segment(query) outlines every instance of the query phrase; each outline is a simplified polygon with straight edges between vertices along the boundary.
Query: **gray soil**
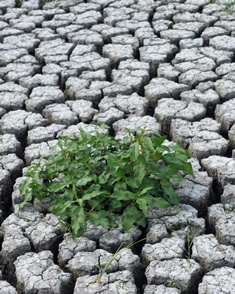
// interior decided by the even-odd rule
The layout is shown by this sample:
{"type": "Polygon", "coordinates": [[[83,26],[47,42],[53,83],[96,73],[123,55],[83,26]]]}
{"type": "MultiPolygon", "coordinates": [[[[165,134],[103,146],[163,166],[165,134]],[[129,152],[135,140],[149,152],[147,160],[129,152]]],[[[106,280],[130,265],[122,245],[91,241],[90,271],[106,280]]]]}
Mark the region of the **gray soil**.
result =
{"type": "Polygon", "coordinates": [[[235,294],[235,86],[235,14],[227,14],[223,9],[223,4],[208,0],[161,0],[64,0],[49,2],[42,0],[0,0],[0,237],[0,293],[54,294],[97,294],[142,294],[235,294]],[[118,139],[122,138],[128,129],[132,131],[139,127],[145,127],[149,133],[157,131],[168,136],[168,145],[175,141],[191,152],[194,175],[175,187],[181,202],[179,206],[166,209],[149,209],[147,216],[147,226],[145,230],[135,227],[126,233],[120,228],[110,230],[88,223],[88,231],[80,238],[72,239],[70,233],[65,233],[57,217],[45,211],[45,203],[35,202],[22,211],[18,208],[23,199],[19,191],[23,170],[41,157],[47,158],[51,154],[50,147],[56,144],[59,138],[73,134],[79,136],[80,128],[89,132],[104,123],[110,127],[109,131],[118,139]],[[120,245],[139,240],[146,236],[146,241],[131,249],[125,248],[110,265],[99,283],[94,283],[99,271],[97,265],[104,267],[120,245]]]}

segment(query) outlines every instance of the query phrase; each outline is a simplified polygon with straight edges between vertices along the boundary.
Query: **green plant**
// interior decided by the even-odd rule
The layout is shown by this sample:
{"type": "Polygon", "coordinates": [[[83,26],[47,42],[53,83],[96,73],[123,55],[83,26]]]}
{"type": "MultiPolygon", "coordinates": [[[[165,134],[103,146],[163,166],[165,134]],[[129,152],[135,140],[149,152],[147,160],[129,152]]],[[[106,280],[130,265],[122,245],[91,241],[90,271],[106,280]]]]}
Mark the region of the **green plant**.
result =
{"type": "Polygon", "coordinates": [[[220,11],[230,14],[233,14],[235,11],[235,0],[227,0],[223,1],[213,0],[209,0],[209,3],[212,4],[216,4],[220,6],[220,11]]]}
{"type": "Polygon", "coordinates": [[[225,214],[235,214],[235,211],[232,205],[226,204],[225,203],[224,208],[225,214]]]}
{"type": "Polygon", "coordinates": [[[124,249],[129,249],[135,245],[136,245],[141,242],[146,240],[146,238],[143,238],[137,241],[133,241],[126,246],[124,248],[122,243],[119,247],[109,260],[105,265],[106,266],[102,267],[98,264],[96,265],[99,270],[99,272],[96,279],[93,283],[101,283],[102,276],[105,274],[111,264],[120,254],[123,250],[124,249]]]}
{"type": "Polygon", "coordinates": [[[31,202],[36,198],[41,200],[50,198],[49,210],[57,216],[69,232],[75,237],[80,236],[85,232],[87,220],[104,227],[109,228],[117,226],[115,219],[116,214],[121,215],[123,231],[127,231],[134,225],[145,227],[146,223],[145,217],[149,206],[166,208],[171,205],[179,204],[179,200],[172,186],[172,182],[183,180],[185,174],[192,174],[192,165],[188,162],[189,152],[176,145],[167,147],[163,144],[166,137],[160,137],[156,134],[151,137],[144,136],[144,130],[140,131],[135,135],[125,137],[122,143],[111,136],[101,133],[89,134],[82,130],[80,139],[67,138],[58,140],[59,151],[49,157],[45,163],[40,162],[35,165],[29,167],[26,174],[27,178],[20,184],[20,192],[26,199],[19,207],[23,207],[27,202],[31,202]]]}
{"type": "Polygon", "coordinates": [[[186,253],[186,257],[187,259],[191,259],[191,253],[194,240],[194,238],[198,236],[199,235],[197,231],[195,235],[194,233],[193,236],[190,229],[190,227],[191,226],[187,225],[186,232],[186,247],[185,251],[186,253]]]}
{"type": "Polygon", "coordinates": [[[222,8],[222,12],[223,11],[229,14],[233,14],[235,11],[235,0],[227,0],[229,1],[225,2],[226,3],[222,5],[221,3],[222,8]]]}
{"type": "Polygon", "coordinates": [[[187,226],[186,237],[186,250],[185,248],[186,253],[186,257],[187,259],[191,259],[191,250],[193,243],[193,238],[191,238],[191,235],[189,226],[187,226]]]}

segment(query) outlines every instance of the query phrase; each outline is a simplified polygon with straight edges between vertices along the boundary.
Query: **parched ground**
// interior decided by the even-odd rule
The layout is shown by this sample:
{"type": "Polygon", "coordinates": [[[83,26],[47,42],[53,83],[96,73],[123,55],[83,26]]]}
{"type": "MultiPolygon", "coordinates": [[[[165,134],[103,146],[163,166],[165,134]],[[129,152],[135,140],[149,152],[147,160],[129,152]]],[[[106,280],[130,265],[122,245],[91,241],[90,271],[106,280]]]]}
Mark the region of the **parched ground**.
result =
{"type": "Polygon", "coordinates": [[[224,13],[222,5],[210,0],[165,1],[139,0],[64,0],[47,3],[42,0],[17,1],[13,0],[0,0],[0,219],[1,223],[0,246],[0,293],[81,294],[137,294],[235,294],[235,66],[235,14],[224,13]],[[116,138],[122,138],[128,128],[132,131],[139,127],[144,127],[151,131],[158,131],[190,151],[195,177],[189,177],[175,189],[183,204],[167,209],[150,209],[147,216],[148,227],[144,232],[135,226],[125,234],[120,228],[109,230],[91,224],[84,236],[73,240],[70,235],[64,232],[57,218],[46,211],[39,202],[22,211],[19,206],[23,199],[19,191],[23,168],[31,165],[33,161],[50,154],[50,147],[57,143],[58,138],[73,134],[79,135],[79,129],[90,131],[103,123],[107,124],[116,138]],[[132,250],[125,248],[111,264],[99,283],[94,283],[98,273],[97,263],[103,268],[121,244],[139,240],[145,236],[147,240],[132,250]]]}

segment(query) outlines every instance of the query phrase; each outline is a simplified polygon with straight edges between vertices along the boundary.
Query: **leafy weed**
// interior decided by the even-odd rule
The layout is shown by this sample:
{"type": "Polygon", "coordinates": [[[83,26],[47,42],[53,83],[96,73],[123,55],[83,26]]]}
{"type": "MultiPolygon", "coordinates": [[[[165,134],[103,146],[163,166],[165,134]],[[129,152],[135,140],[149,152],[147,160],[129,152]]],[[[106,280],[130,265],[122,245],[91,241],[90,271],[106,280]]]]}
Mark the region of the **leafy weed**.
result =
{"type": "Polygon", "coordinates": [[[58,143],[60,150],[47,159],[29,167],[26,173],[26,179],[20,184],[20,191],[25,200],[20,204],[21,209],[27,202],[32,202],[36,198],[41,201],[49,198],[49,211],[57,215],[66,229],[71,232],[73,237],[81,236],[86,230],[86,225],[88,220],[95,224],[99,224],[106,228],[116,227],[115,215],[122,215],[122,227],[125,232],[134,225],[145,227],[148,207],[157,207],[166,208],[172,205],[177,205],[180,201],[174,190],[172,183],[176,181],[182,181],[187,174],[193,174],[191,165],[188,161],[189,153],[176,144],[168,147],[164,145],[165,136],[154,135],[150,137],[144,136],[144,129],[133,136],[129,135],[121,142],[112,137],[102,133],[91,134],[81,130],[79,139],[70,138],[60,139],[58,143]]]}

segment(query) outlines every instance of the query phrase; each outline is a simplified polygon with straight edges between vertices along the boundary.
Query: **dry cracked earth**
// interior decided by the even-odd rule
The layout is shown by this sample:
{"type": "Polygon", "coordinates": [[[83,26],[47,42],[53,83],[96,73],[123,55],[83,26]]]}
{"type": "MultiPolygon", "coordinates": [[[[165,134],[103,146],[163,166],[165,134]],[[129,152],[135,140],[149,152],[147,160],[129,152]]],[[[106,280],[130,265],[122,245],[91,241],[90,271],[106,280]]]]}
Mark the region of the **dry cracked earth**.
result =
{"type": "Polygon", "coordinates": [[[219,4],[209,0],[161,0],[64,0],[45,3],[40,0],[25,0],[22,4],[14,0],[0,0],[0,207],[1,211],[0,264],[0,293],[80,294],[137,294],[235,294],[235,75],[235,15],[225,13],[219,4]],[[58,138],[73,134],[79,135],[80,128],[91,132],[97,125],[105,123],[110,126],[110,133],[121,139],[128,128],[131,132],[140,126],[166,135],[170,141],[177,142],[191,152],[194,177],[188,177],[175,189],[183,204],[167,209],[153,209],[148,212],[146,230],[142,231],[135,226],[126,234],[120,228],[109,230],[91,224],[83,237],[72,239],[70,234],[64,232],[56,217],[47,212],[36,202],[22,211],[19,206],[23,199],[18,187],[22,179],[22,170],[41,157],[47,157],[51,152],[49,148],[57,142],[58,138]],[[111,264],[99,283],[93,283],[98,273],[97,262],[103,267],[122,243],[140,240],[145,235],[146,242],[131,249],[124,249],[111,264]]]}

